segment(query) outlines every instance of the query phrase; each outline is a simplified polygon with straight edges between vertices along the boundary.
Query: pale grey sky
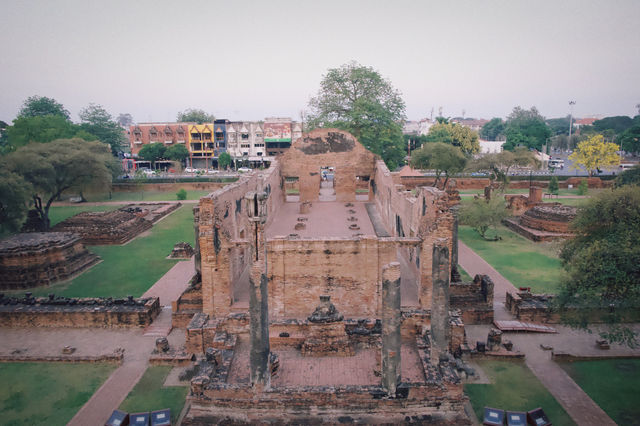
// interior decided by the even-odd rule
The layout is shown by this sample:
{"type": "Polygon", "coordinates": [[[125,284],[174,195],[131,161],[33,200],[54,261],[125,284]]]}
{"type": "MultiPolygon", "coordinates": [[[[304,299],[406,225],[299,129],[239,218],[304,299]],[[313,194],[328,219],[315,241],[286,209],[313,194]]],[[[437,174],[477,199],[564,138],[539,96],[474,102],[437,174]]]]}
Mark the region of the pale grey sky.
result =
{"type": "Polygon", "coordinates": [[[91,102],[103,105],[111,114],[130,112],[137,122],[174,120],[178,111],[192,107],[205,109],[220,118],[258,120],[268,116],[299,117],[327,69],[355,60],[376,69],[403,93],[409,120],[425,117],[442,105],[444,116],[483,117],[506,116],[514,106],[536,106],[547,118],[567,115],[569,100],[576,100],[575,116],[636,114],[640,96],[640,1],[540,1],[401,1],[328,1],[267,1],[3,0],[0,15],[0,120],[11,121],[26,98],[35,94],[55,98],[69,109],[75,121],[79,110],[91,102]]]}

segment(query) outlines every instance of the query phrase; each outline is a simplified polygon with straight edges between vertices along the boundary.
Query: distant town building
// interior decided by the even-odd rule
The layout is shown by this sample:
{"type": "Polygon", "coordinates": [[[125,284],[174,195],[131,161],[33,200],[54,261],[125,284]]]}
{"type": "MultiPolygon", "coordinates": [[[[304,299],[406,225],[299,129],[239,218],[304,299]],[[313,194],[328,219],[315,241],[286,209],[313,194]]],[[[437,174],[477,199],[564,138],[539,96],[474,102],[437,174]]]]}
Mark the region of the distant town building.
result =
{"type": "Polygon", "coordinates": [[[456,123],[469,128],[472,130],[479,132],[485,124],[490,121],[485,119],[463,118],[455,118],[450,121],[456,123]]]}
{"type": "Polygon", "coordinates": [[[430,127],[434,124],[430,119],[425,118],[418,121],[406,121],[403,126],[403,134],[412,135],[424,135],[428,134],[430,127]]]}
{"type": "Polygon", "coordinates": [[[581,126],[592,125],[593,123],[594,122],[598,120],[597,118],[584,118],[580,119],[576,119],[573,123],[573,126],[577,128],[580,128],[581,126]]]}
{"type": "Polygon", "coordinates": [[[480,151],[481,154],[498,153],[502,151],[505,141],[490,141],[479,139],[480,151]]]}

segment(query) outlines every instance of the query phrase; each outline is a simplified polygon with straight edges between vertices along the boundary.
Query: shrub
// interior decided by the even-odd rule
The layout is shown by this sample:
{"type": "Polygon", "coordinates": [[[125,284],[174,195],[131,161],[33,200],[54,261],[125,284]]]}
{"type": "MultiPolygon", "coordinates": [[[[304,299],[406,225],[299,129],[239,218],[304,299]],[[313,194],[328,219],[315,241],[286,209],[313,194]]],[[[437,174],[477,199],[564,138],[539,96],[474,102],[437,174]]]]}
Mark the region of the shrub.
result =
{"type": "Polygon", "coordinates": [[[586,195],[588,191],[588,184],[586,179],[582,179],[578,186],[578,194],[581,195],[586,195]]]}
{"type": "Polygon", "coordinates": [[[180,189],[176,194],[178,200],[186,200],[187,196],[187,193],[185,189],[180,189]]]}
{"type": "Polygon", "coordinates": [[[549,192],[552,194],[557,195],[559,190],[558,178],[556,176],[552,176],[549,183],[548,188],[549,192]]]}

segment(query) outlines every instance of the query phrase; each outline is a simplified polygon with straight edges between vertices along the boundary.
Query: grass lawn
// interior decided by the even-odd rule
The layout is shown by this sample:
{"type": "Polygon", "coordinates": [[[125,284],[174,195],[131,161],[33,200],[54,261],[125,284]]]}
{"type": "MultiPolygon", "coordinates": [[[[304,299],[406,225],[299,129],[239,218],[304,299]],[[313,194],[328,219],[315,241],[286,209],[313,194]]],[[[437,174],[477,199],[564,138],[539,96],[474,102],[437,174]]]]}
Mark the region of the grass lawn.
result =
{"type": "Polygon", "coordinates": [[[558,426],[575,424],[561,406],[525,365],[521,362],[499,361],[478,361],[479,366],[486,372],[493,384],[465,384],[464,389],[469,398],[477,417],[481,421],[483,414],[483,410],[485,406],[513,411],[528,411],[541,406],[553,424],[558,426]]]}
{"type": "Polygon", "coordinates": [[[498,229],[498,233],[503,239],[499,241],[486,241],[481,238],[478,233],[468,226],[459,226],[459,238],[493,267],[516,287],[531,287],[533,292],[540,293],[555,293],[562,274],[562,269],[560,261],[556,254],[557,243],[535,243],[511,231],[502,225],[498,229]]]}
{"type": "MultiPolygon", "coordinates": [[[[179,192],[176,190],[174,191],[154,191],[132,192],[112,192],[110,198],[109,193],[99,194],[95,194],[86,196],[87,200],[91,202],[114,201],[174,201],[178,200],[176,193],[179,192]]],[[[187,194],[186,200],[196,200],[214,191],[202,190],[186,190],[187,194]]]]}
{"type": "Polygon", "coordinates": [[[473,279],[459,264],[458,266],[458,272],[460,273],[461,279],[461,280],[465,282],[470,281],[474,280],[473,279]]]}
{"type": "Polygon", "coordinates": [[[0,399],[0,423],[4,425],[65,425],[88,400],[115,369],[116,365],[102,364],[33,363],[0,363],[0,399]]]}
{"type": "Polygon", "coordinates": [[[586,393],[617,423],[621,425],[639,424],[640,412],[640,389],[638,385],[640,381],[640,359],[620,359],[618,360],[601,360],[560,363],[561,366],[586,393]]]}
{"type": "Polygon", "coordinates": [[[175,244],[184,241],[194,245],[193,213],[190,204],[181,207],[154,225],[149,232],[136,238],[125,245],[103,246],[90,246],[89,249],[99,255],[103,261],[71,281],[31,290],[37,296],[43,296],[49,293],[70,297],[123,297],[129,295],[139,297],[170,269],[178,261],[166,259],[175,244]]]}
{"type": "Polygon", "coordinates": [[[108,205],[92,206],[80,204],[76,206],[53,206],[50,208],[49,215],[51,226],[53,226],[62,221],[81,212],[90,211],[90,212],[107,211],[118,209],[124,205],[108,205]]]}
{"type": "Polygon", "coordinates": [[[150,366],[145,372],[143,376],[126,398],[119,408],[124,411],[131,413],[153,411],[169,408],[171,409],[171,418],[172,424],[175,424],[185,403],[185,399],[189,389],[188,386],[179,386],[163,387],[163,384],[172,367],[170,366],[150,366]]]}

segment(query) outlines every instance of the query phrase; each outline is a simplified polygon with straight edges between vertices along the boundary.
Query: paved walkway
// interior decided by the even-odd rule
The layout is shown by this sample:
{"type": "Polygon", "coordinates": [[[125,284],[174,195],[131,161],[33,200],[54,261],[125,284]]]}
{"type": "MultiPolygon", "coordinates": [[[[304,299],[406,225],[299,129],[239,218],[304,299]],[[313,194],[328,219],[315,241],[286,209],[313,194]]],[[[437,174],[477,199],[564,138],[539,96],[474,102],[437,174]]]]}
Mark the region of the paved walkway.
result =
{"type": "MultiPolygon", "coordinates": [[[[114,410],[118,408],[122,402],[140,379],[148,366],[148,359],[154,347],[156,337],[168,337],[171,332],[171,309],[166,307],[184,291],[194,274],[194,261],[192,257],[189,261],[180,261],[171,269],[146,292],[143,297],[159,296],[161,305],[165,307],[153,323],[143,331],[139,330],[135,332],[127,343],[129,347],[134,346],[134,350],[125,349],[123,364],[117,369],[93,395],[85,405],[78,411],[69,424],[73,426],[95,425],[104,424],[114,410]]],[[[184,343],[184,338],[175,337],[169,341],[171,345],[180,345],[184,343]]]]}
{"type": "MultiPolygon", "coordinates": [[[[558,326],[559,333],[554,335],[548,335],[517,333],[509,333],[508,337],[517,349],[526,354],[525,363],[541,382],[564,408],[571,418],[579,425],[616,425],[613,421],[571,378],[560,366],[551,359],[550,351],[543,351],[540,346],[543,342],[548,345],[558,344],[567,348],[563,351],[585,353],[594,351],[595,335],[558,326]]],[[[506,291],[516,291],[515,286],[511,283],[466,245],[459,241],[459,264],[472,276],[479,274],[489,275],[494,282],[494,313],[496,319],[514,319],[504,306],[506,291]]],[[[470,342],[485,340],[490,326],[467,326],[468,336],[470,342]]],[[[628,352],[623,348],[617,348],[617,352],[628,352]]]]}

